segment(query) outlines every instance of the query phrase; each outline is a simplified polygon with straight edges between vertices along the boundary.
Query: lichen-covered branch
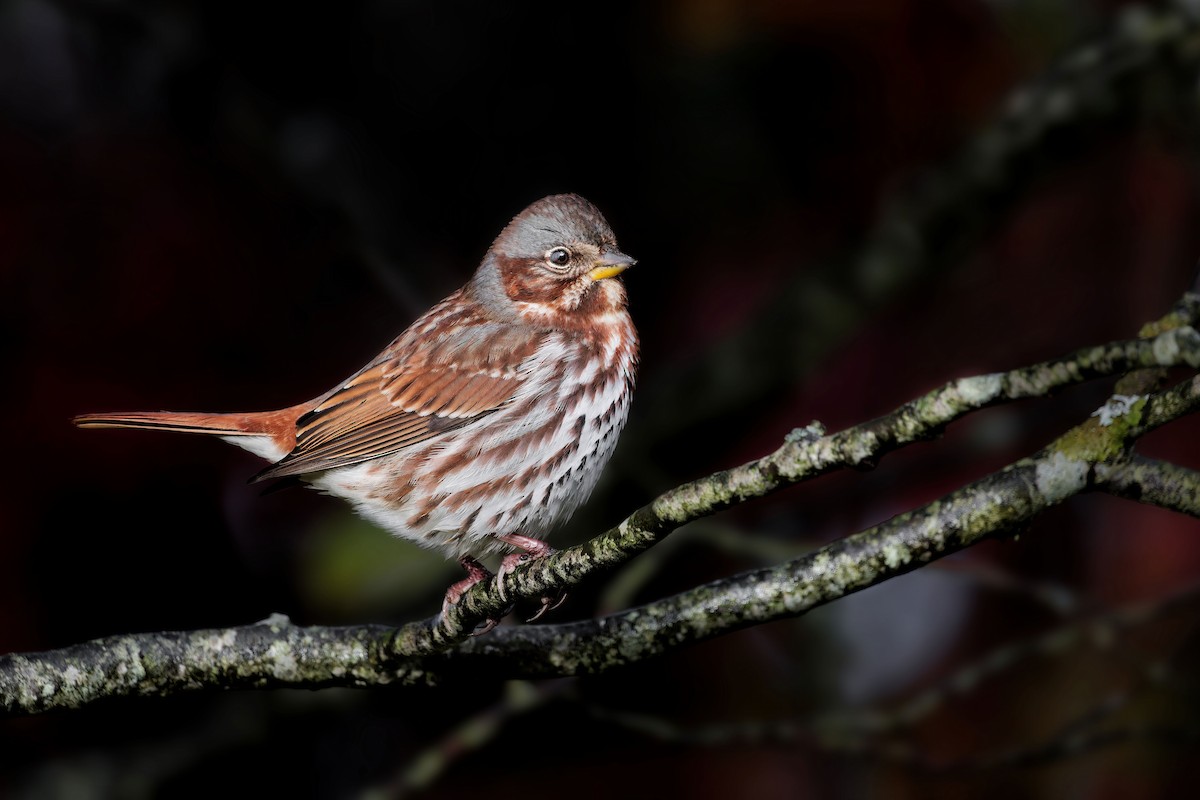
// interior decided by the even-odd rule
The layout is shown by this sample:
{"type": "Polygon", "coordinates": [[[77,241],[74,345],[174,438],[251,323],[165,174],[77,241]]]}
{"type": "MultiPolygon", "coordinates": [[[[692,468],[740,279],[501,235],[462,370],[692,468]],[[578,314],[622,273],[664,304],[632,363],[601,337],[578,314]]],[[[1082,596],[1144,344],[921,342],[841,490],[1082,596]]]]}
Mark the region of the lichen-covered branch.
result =
{"type": "MultiPolygon", "coordinates": [[[[1168,328],[1153,338],[1124,341],[1082,350],[1066,357],[1007,372],[957,380],[912,401],[884,417],[826,436],[817,424],[797,431],[775,452],[751,462],[681,486],[666,493],[633,514],[615,528],[579,546],[534,563],[509,577],[506,597],[535,598],[561,587],[573,585],[595,570],[614,567],[647,548],[683,524],[739,503],[840,468],[863,466],[904,445],[932,437],[966,413],[1003,402],[1043,394],[1091,378],[1154,367],[1178,365],[1200,367],[1200,336],[1190,325],[1200,314],[1200,296],[1189,293],[1168,318],[1179,327],[1168,328]]],[[[483,583],[473,588],[430,635],[438,642],[463,637],[463,631],[503,609],[504,603],[494,586],[483,583]]],[[[1156,399],[1150,413],[1154,420],[1171,418],[1171,412],[1158,408],[1164,400],[1156,399]]],[[[1097,438],[1119,452],[1124,442],[1106,434],[1097,438]]],[[[1145,427],[1126,432],[1140,436],[1145,427]]],[[[412,645],[427,651],[418,641],[412,645]]]]}
{"type": "MultiPolygon", "coordinates": [[[[980,541],[1018,528],[1052,505],[1083,491],[1104,491],[1197,516],[1197,476],[1187,469],[1133,458],[1130,447],[1145,431],[1196,410],[1200,388],[1197,377],[1160,391],[1164,367],[1200,367],[1200,282],[1172,313],[1133,340],[1087,349],[1032,367],[953,381],[878,419],[827,436],[818,423],[799,430],[774,452],[758,460],[679,486],[590,541],[520,568],[505,579],[506,601],[490,581],[472,588],[446,616],[402,626],[297,627],[281,616],[235,629],[118,635],[46,653],[0,655],[0,709],[11,715],[78,707],[109,697],[168,694],[204,688],[363,686],[442,683],[471,675],[484,666],[495,676],[528,677],[598,672],[742,627],[792,616],[980,541]],[[1141,371],[1144,381],[1122,384],[1108,405],[1039,452],[926,506],[777,566],[724,580],[601,619],[569,624],[501,628],[482,638],[467,638],[479,621],[501,614],[512,598],[537,598],[622,564],[690,521],[836,469],[870,465],[897,448],[931,437],[970,411],[1014,399],[1044,395],[1083,380],[1141,371]]],[[[1126,118],[1144,111],[1145,98],[1168,98],[1164,106],[1174,117],[1195,115],[1194,85],[1200,69],[1200,28],[1181,11],[1131,9],[1105,40],[1080,47],[1045,75],[1016,91],[996,123],[889,206],[864,247],[780,292],[780,304],[753,329],[705,355],[706,364],[718,363],[723,383],[755,388],[786,374],[775,359],[759,357],[766,341],[791,364],[811,363],[804,342],[835,340],[862,313],[977,236],[1043,167],[1042,156],[1069,138],[1091,136],[1097,121],[1126,118]],[[792,322],[799,316],[808,321],[802,342],[792,322]]],[[[707,365],[670,382],[690,397],[720,397],[707,365]]],[[[691,402],[665,405],[704,416],[713,410],[691,402]]]]}
{"type": "Polygon", "coordinates": [[[795,431],[779,449],[764,457],[677,487],[635,512],[615,528],[579,546],[536,561],[507,577],[504,596],[493,583],[478,583],[437,623],[404,628],[397,649],[411,656],[435,652],[465,639],[478,623],[502,613],[513,598],[536,598],[579,583],[589,574],[622,564],[682,525],[734,505],[837,469],[872,464],[899,447],[934,436],[952,422],[972,411],[1003,402],[1045,394],[1085,380],[1150,368],[1182,365],[1200,367],[1200,336],[1191,325],[1200,317],[1200,295],[1188,293],[1159,324],[1161,332],[1151,338],[1122,341],[1080,350],[1064,357],[1018,369],[956,380],[913,400],[884,417],[826,436],[818,423],[795,431]]]}
{"type": "Polygon", "coordinates": [[[1097,467],[1097,489],[1122,497],[1189,515],[1200,519],[1200,472],[1166,462],[1138,457],[1114,464],[1102,464],[1097,467]]]}
{"type": "MultiPolygon", "coordinates": [[[[486,668],[490,676],[538,677],[599,672],[750,625],[788,617],[912,569],[981,540],[1017,529],[1047,508],[1083,490],[1118,486],[1094,480],[1103,465],[1124,463],[1134,439],[1200,406],[1200,375],[1167,390],[1137,397],[1116,396],[1099,411],[1037,454],[960,489],[931,504],[777,566],[718,581],[660,601],[602,619],[569,624],[504,628],[478,639],[466,640],[475,623],[502,611],[506,603],[492,583],[477,584],[445,617],[401,626],[297,627],[280,615],[242,628],[115,636],[46,653],[0,656],[0,704],[8,715],[78,707],[105,697],[166,694],[203,688],[360,686],[445,683],[486,668]]],[[[1082,350],[1067,357],[1021,369],[951,382],[877,420],[826,436],[815,424],[793,434],[774,454],[685,485],[656,499],[614,528],[584,544],[531,563],[508,576],[506,596],[530,598],[574,584],[595,572],[623,562],[686,522],[837,468],[868,463],[907,443],[926,438],[969,411],[1000,402],[1043,393],[1090,378],[1155,367],[1200,365],[1200,337],[1190,325],[1200,310],[1200,297],[1188,294],[1157,336],[1082,350]]]]}
{"type": "Polygon", "coordinates": [[[600,620],[561,626],[541,626],[507,630],[502,653],[488,646],[488,641],[468,642],[455,651],[453,663],[447,663],[447,675],[476,668],[475,656],[483,657],[491,674],[509,674],[504,665],[519,666],[514,676],[544,676],[598,672],[655,656],[679,646],[764,622],[796,616],[812,608],[906,572],[982,540],[1018,530],[1046,509],[1094,487],[1095,466],[1122,455],[1136,438],[1171,419],[1200,409],[1200,375],[1164,392],[1132,403],[1118,420],[1095,416],[1064,434],[1040,452],[966,486],[926,506],[830,544],[790,562],[705,585],[637,609],[600,620]]]}
{"type": "Polygon", "coordinates": [[[394,630],[385,626],[323,627],[296,627],[283,615],[274,615],[260,623],[233,628],[175,632],[139,633],[108,637],[44,653],[0,655],[0,702],[8,713],[33,713],[49,709],[76,708],[102,698],[135,695],[166,695],[199,688],[247,688],[295,685],[317,688],[324,685],[355,686],[384,685],[392,678],[383,667],[394,630]]]}

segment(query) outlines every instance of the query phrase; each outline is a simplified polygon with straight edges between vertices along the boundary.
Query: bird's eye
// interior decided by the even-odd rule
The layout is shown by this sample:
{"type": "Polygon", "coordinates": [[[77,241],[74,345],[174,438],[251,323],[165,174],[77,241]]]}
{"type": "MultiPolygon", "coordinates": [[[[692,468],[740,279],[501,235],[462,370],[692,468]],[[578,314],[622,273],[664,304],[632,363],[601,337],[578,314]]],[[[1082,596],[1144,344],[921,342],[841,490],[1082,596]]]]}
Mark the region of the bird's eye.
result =
{"type": "Polygon", "coordinates": [[[560,247],[550,250],[546,255],[546,260],[551,264],[555,266],[562,267],[567,265],[571,258],[570,251],[565,248],[560,247]]]}

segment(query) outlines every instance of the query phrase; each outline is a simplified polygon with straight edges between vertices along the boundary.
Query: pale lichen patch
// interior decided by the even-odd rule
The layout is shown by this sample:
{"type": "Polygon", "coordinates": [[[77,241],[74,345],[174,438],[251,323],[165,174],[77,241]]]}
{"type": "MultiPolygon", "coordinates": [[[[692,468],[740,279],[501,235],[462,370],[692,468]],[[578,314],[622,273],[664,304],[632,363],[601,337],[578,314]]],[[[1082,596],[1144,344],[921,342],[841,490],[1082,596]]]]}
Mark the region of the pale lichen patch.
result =
{"type": "Polygon", "coordinates": [[[1049,504],[1057,503],[1076,494],[1085,487],[1089,466],[1087,462],[1071,458],[1060,451],[1056,451],[1047,458],[1038,462],[1035,472],[1035,481],[1037,489],[1049,504]]]}
{"type": "Polygon", "coordinates": [[[199,643],[202,648],[215,652],[219,652],[231,648],[236,644],[237,632],[233,629],[229,629],[201,639],[199,643]]]}
{"type": "Polygon", "coordinates": [[[1172,365],[1178,363],[1180,348],[1177,338],[1178,330],[1172,330],[1158,336],[1153,340],[1152,351],[1156,361],[1160,365],[1172,365]]]}
{"type": "Polygon", "coordinates": [[[939,499],[928,504],[923,511],[923,519],[919,522],[918,535],[922,541],[932,542],[940,551],[944,543],[944,525],[942,519],[942,503],[939,499]]]}
{"type": "Polygon", "coordinates": [[[882,554],[884,562],[888,568],[895,569],[911,562],[913,555],[911,549],[901,541],[896,540],[892,540],[885,543],[882,549],[882,554]]]}
{"type": "Polygon", "coordinates": [[[1164,366],[1172,366],[1184,362],[1193,367],[1200,367],[1200,336],[1195,329],[1187,326],[1170,330],[1156,337],[1153,342],[1152,350],[1157,363],[1164,366]]]}
{"type": "Polygon", "coordinates": [[[828,552],[821,551],[811,560],[810,569],[811,574],[815,580],[822,580],[829,571],[831,564],[831,558],[828,552]]]}
{"type": "Polygon", "coordinates": [[[826,434],[826,429],[823,423],[818,420],[814,420],[804,427],[795,428],[785,436],[785,442],[792,443],[805,444],[815,442],[826,434]]]}
{"type": "Polygon", "coordinates": [[[267,654],[271,664],[271,671],[273,676],[282,680],[294,679],[297,674],[297,661],[291,646],[285,641],[275,641],[268,647],[267,654]]]}
{"type": "Polygon", "coordinates": [[[359,663],[368,660],[368,653],[367,648],[363,642],[356,640],[347,645],[346,658],[348,662],[359,663]]]}
{"type": "Polygon", "coordinates": [[[991,373],[985,375],[961,379],[955,382],[956,391],[963,400],[973,407],[978,407],[983,405],[999,396],[1003,389],[1003,375],[999,373],[991,373]]]}
{"type": "Polygon", "coordinates": [[[1117,395],[1112,396],[1102,407],[1093,412],[1091,416],[1099,418],[1099,424],[1104,427],[1109,427],[1119,418],[1133,411],[1138,407],[1139,401],[1143,401],[1145,397],[1141,395],[1117,395]]]}

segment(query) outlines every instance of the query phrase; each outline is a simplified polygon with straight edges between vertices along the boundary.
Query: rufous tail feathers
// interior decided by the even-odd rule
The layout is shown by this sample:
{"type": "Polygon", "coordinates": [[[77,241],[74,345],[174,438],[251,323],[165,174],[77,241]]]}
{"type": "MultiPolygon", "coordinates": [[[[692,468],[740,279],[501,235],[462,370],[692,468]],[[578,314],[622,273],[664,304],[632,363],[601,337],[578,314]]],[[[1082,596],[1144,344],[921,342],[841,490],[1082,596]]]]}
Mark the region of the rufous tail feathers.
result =
{"type": "Polygon", "coordinates": [[[275,461],[295,447],[297,419],[309,409],[309,403],[276,411],[243,413],[154,412],[119,412],[78,415],[72,421],[80,428],[136,428],[231,437],[265,437],[279,454],[265,452],[248,442],[243,447],[275,461]]]}
{"type": "Polygon", "coordinates": [[[142,428],[215,435],[261,435],[264,431],[255,429],[253,415],[239,414],[217,414],[163,411],[159,412],[117,412],[79,415],[73,418],[74,424],[82,428],[142,428]]]}

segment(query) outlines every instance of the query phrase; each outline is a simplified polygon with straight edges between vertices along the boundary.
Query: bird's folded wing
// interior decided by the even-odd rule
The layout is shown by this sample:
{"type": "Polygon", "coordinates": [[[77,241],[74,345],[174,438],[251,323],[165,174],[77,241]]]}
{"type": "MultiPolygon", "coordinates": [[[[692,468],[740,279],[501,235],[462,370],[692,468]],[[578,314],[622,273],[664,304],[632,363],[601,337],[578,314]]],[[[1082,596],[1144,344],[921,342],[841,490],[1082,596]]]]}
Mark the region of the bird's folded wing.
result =
{"type": "Polygon", "coordinates": [[[543,334],[527,328],[492,323],[462,326],[420,337],[403,335],[371,364],[317,401],[315,407],[297,420],[297,445],[285,458],[255,476],[255,481],[321,471],[374,459],[457,429],[506,405],[526,380],[525,366],[541,344],[543,334]]]}

